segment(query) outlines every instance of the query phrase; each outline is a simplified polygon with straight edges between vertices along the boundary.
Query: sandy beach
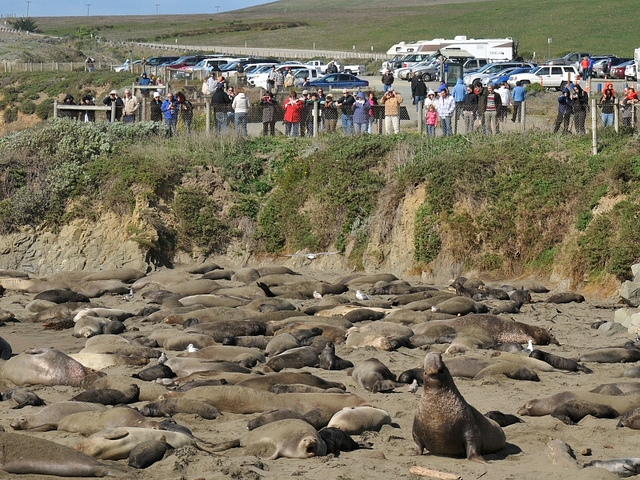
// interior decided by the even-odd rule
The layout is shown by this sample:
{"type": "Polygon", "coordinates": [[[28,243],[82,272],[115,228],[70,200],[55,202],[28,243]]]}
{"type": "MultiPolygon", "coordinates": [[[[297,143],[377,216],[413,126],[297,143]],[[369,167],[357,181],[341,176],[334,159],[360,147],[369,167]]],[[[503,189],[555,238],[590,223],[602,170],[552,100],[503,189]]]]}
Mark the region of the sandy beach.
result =
{"type": "MultiPolygon", "coordinates": [[[[363,388],[343,370],[335,371],[307,367],[302,369],[327,380],[344,383],[347,392],[356,394],[369,404],[389,412],[394,424],[383,426],[379,432],[366,432],[352,438],[371,444],[371,448],[306,459],[281,458],[268,460],[269,455],[246,448],[235,448],[212,455],[190,446],[173,450],[162,460],[143,470],[128,469],[126,460],[104,462],[123,466],[122,478],[150,479],[272,479],[293,478],[316,479],[363,479],[420,478],[409,470],[416,466],[456,475],[463,479],[618,478],[614,474],[598,468],[581,469],[591,460],[637,457],[638,431],[615,427],[619,419],[598,419],[588,416],[572,427],[551,416],[519,416],[524,422],[504,427],[508,445],[500,452],[485,456],[486,463],[429,454],[413,455],[412,425],[416,408],[422,395],[422,387],[412,394],[406,385],[388,393],[371,393],[363,388]],[[553,455],[548,443],[556,438],[565,442],[575,451],[576,461],[553,455]]],[[[633,338],[621,327],[605,332],[590,327],[596,321],[612,321],[618,298],[587,297],[584,303],[554,304],[545,302],[555,286],[548,284],[550,293],[532,294],[532,303],[523,305],[520,313],[502,316],[551,330],[560,345],[542,345],[541,350],[573,359],[592,349],[609,346],[620,346],[633,338]]],[[[539,372],[540,382],[512,380],[503,375],[478,380],[455,378],[455,383],[467,402],[483,413],[493,410],[514,414],[529,400],[552,395],[565,390],[588,391],[602,384],[635,380],[621,377],[627,364],[588,363],[591,374],[558,371],[539,372]]],[[[72,329],[59,330],[45,329],[25,308],[36,294],[7,289],[0,301],[0,308],[14,313],[18,322],[7,322],[0,330],[0,335],[11,344],[14,355],[31,348],[55,348],[70,355],[84,348],[86,338],[74,338],[72,329]]],[[[420,348],[401,347],[396,350],[384,351],[370,347],[353,349],[339,342],[335,354],[357,365],[372,357],[382,361],[396,376],[408,369],[421,366],[427,351],[444,353],[449,344],[437,344],[420,348]]],[[[207,420],[193,414],[176,413],[174,420],[190,429],[196,437],[214,444],[239,438],[247,432],[246,423],[259,415],[223,412],[217,419],[207,420]]],[[[167,328],[179,333],[183,326],[149,322],[139,313],[150,305],[142,293],[160,288],[154,283],[136,291],[132,301],[125,301],[121,294],[92,298],[89,305],[123,309],[135,315],[124,322],[127,328],[121,336],[148,335],[155,330],[167,328]]],[[[289,266],[304,278],[333,283],[346,276],[347,272],[323,270],[318,263],[289,260],[289,266]]],[[[32,389],[48,404],[69,399],[84,390],[76,387],[33,385],[32,389]]],[[[53,430],[45,432],[17,431],[72,447],[83,438],[80,434],[53,430]]],[[[6,431],[13,431],[9,423],[19,415],[37,412],[43,408],[30,406],[15,411],[13,401],[0,402],[2,425],[6,431]]],[[[105,368],[107,376],[127,378],[144,367],[119,365],[105,368]]],[[[497,352],[489,349],[478,349],[451,355],[443,353],[443,358],[468,357],[490,358],[497,352]]],[[[327,299],[286,299],[299,310],[327,299]]],[[[426,285],[419,277],[405,277],[412,286],[426,285]]],[[[355,301],[355,286],[339,296],[355,301]]],[[[370,295],[375,301],[388,301],[396,295],[370,295]]],[[[244,285],[230,280],[215,280],[225,287],[244,285]]],[[[171,359],[182,351],[166,350],[158,346],[171,359]]],[[[3,379],[2,392],[15,385],[3,379]]],[[[19,478],[50,478],[43,475],[20,475],[19,478]]],[[[246,318],[259,317],[261,313],[247,311],[246,318]]],[[[253,371],[264,372],[264,364],[257,364],[253,371]]],[[[141,401],[130,406],[141,407],[149,402],[141,401]]],[[[359,285],[367,293],[373,285],[359,285]]],[[[202,277],[195,274],[187,276],[193,280],[202,277]]],[[[444,290],[448,285],[435,285],[444,290]]]]}

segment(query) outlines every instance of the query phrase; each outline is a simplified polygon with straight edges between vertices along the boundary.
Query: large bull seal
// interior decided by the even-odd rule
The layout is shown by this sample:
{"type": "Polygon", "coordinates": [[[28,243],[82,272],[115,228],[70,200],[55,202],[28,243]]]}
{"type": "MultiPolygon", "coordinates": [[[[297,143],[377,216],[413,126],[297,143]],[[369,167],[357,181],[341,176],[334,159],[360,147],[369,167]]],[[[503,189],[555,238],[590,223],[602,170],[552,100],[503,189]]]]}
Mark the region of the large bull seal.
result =
{"type": "Polygon", "coordinates": [[[422,397],[417,409],[413,425],[413,436],[415,443],[416,453],[421,454],[426,447],[431,453],[458,456],[465,456],[471,460],[483,461],[482,455],[499,451],[505,446],[506,438],[502,429],[496,422],[485,417],[477,410],[467,403],[456,387],[446,366],[443,362],[440,354],[428,353],[424,361],[424,387],[422,397]]]}

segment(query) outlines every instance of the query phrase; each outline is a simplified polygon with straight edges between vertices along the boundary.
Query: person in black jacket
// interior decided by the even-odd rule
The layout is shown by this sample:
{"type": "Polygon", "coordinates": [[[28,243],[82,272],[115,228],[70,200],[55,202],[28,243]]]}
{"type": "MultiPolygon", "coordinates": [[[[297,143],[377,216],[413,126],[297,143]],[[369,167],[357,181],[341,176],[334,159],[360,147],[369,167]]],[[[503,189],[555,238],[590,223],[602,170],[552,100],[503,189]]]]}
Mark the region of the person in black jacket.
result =
{"type": "MultiPolygon", "coordinates": [[[[124,106],[124,102],[122,100],[119,96],[117,90],[112,90],[107,97],[102,100],[104,105],[111,107],[114,103],[116,107],[115,114],[115,121],[121,121],[124,106]]],[[[111,110],[107,110],[106,115],[107,121],[111,122],[111,110]]]]}
{"type": "Polygon", "coordinates": [[[161,109],[163,101],[160,97],[160,94],[157,92],[153,92],[153,97],[150,103],[150,120],[156,122],[163,122],[163,114],[161,109]]]}
{"type": "Polygon", "coordinates": [[[214,110],[214,114],[216,131],[219,133],[228,127],[228,114],[231,109],[231,105],[232,101],[230,97],[225,91],[224,85],[218,85],[212,96],[212,106],[214,110]]]}
{"type": "Polygon", "coordinates": [[[589,98],[588,93],[583,90],[577,83],[573,86],[574,92],[572,96],[572,102],[574,118],[574,123],[577,134],[586,134],[585,125],[589,98]]]}
{"type": "MultiPolygon", "coordinates": [[[[95,122],[95,110],[87,110],[82,112],[81,110],[79,120],[85,122],[95,122]]],[[[95,105],[92,95],[88,94],[81,98],[81,105],[93,106],[95,105]]]]}

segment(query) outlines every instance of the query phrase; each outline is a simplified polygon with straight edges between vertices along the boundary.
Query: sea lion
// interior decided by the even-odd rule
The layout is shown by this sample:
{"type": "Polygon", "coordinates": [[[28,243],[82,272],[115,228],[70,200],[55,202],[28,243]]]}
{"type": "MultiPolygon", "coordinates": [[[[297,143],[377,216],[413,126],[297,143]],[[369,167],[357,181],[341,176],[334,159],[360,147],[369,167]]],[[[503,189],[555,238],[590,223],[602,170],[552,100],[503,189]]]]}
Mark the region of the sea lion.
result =
{"type": "Polygon", "coordinates": [[[171,448],[164,440],[148,440],[137,444],[131,451],[128,458],[128,465],[134,468],[141,469],[146,468],[163,459],[168,449],[171,448]]]}
{"type": "Polygon", "coordinates": [[[146,405],[140,409],[140,413],[145,416],[156,417],[170,417],[177,413],[182,413],[195,414],[206,419],[215,419],[220,415],[220,411],[215,407],[206,403],[194,399],[182,398],[167,398],[146,405]]]}
{"type": "Polygon", "coordinates": [[[139,401],[140,388],[135,384],[131,384],[125,390],[111,389],[94,389],[83,392],[71,398],[71,401],[75,401],[95,403],[106,405],[114,405],[134,403],[139,401]]]}
{"type": "Polygon", "coordinates": [[[2,377],[18,386],[27,385],[65,385],[79,387],[88,382],[92,381],[106,374],[86,367],[69,356],[55,349],[41,348],[27,349],[22,353],[8,360],[2,368],[2,377]]]}
{"type": "Polygon", "coordinates": [[[319,357],[319,368],[326,370],[343,370],[354,366],[352,362],[348,360],[343,359],[339,357],[335,354],[335,347],[332,341],[328,341],[321,353],[319,357]]]}
{"type": "Polygon", "coordinates": [[[61,401],[45,407],[41,410],[34,414],[27,414],[21,415],[14,419],[9,425],[16,430],[35,430],[42,431],[55,430],[60,420],[66,416],[74,413],[88,411],[101,411],[105,409],[103,405],[89,402],[61,401]]]}
{"type": "Polygon", "coordinates": [[[502,428],[494,421],[486,417],[466,402],[458,390],[440,354],[428,353],[424,361],[424,384],[423,393],[415,415],[413,426],[413,434],[416,454],[422,454],[424,448],[434,454],[464,456],[471,460],[485,461],[481,455],[499,451],[506,445],[506,438],[502,428]]]}
{"type": "Polygon", "coordinates": [[[50,441],[29,435],[4,432],[0,432],[0,439],[0,469],[11,474],[34,474],[51,475],[63,477],[90,477],[117,476],[118,469],[105,465],[91,457],[69,447],[50,441]]]}
{"type": "Polygon", "coordinates": [[[388,425],[392,424],[391,416],[384,410],[368,406],[359,406],[357,407],[346,407],[335,413],[328,423],[328,427],[333,427],[338,428],[351,435],[359,435],[366,431],[380,431],[383,425],[388,425]]]}
{"type": "Polygon", "coordinates": [[[222,444],[224,449],[234,446],[247,447],[258,449],[266,443],[269,451],[274,451],[268,460],[273,460],[280,457],[297,458],[309,458],[315,456],[323,456],[327,454],[327,446],[314,427],[302,420],[296,419],[283,419],[254,429],[238,440],[222,444]]]}
{"type": "Polygon", "coordinates": [[[373,393],[393,391],[393,389],[404,385],[404,383],[398,382],[395,375],[389,370],[387,366],[375,358],[371,358],[356,366],[351,373],[351,376],[365,389],[373,393]]]}

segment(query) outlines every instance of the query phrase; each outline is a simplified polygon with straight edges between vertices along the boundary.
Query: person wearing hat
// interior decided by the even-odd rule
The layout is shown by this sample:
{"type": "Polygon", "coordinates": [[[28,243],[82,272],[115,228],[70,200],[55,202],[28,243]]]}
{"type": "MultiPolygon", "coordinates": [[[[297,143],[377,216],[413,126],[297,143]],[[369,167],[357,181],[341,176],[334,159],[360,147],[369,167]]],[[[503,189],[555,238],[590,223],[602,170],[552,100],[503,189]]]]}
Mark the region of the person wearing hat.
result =
{"type": "Polygon", "coordinates": [[[308,92],[304,96],[305,102],[305,106],[303,114],[304,123],[301,127],[301,136],[304,136],[304,132],[306,131],[306,135],[310,136],[314,136],[314,109],[317,104],[318,106],[318,126],[320,123],[320,119],[321,113],[319,101],[318,97],[317,92],[310,93],[306,90],[302,92],[308,92]]]}
{"type": "MultiPolygon", "coordinates": [[[[148,76],[146,72],[143,72],[141,77],[138,83],[138,85],[143,87],[147,87],[151,84],[151,80],[148,76]]],[[[143,97],[148,97],[149,95],[149,89],[145,88],[141,88],[140,91],[143,97]]]]}
{"type": "Polygon", "coordinates": [[[136,119],[136,115],[139,108],[139,103],[136,97],[132,95],[130,89],[125,89],[125,96],[123,100],[123,123],[134,123],[136,119]]]}
{"type": "Polygon", "coordinates": [[[433,104],[435,104],[436,97],[436,93],[433,89],[429,89],[427,93],[426,97],[423,103],[423,107],[424,111],[428,110],[428,107],[433,104]]]}
{"type": "Polygon", "coordinates": [[[356,97],[356,101],[354,105],[354,114],[353,118],[354,124],[354,135],[364,134],[368,132],[369,116],[370,107],[366,100],[365,94],[363,92],[359,92],[356,97]]]}
{"type": "MultiPolygon", "coordinates": [[[[61,109],[59,112],[59,116],[62,118],[67,118],[77,120],[78,116],[78,110],[69,110],[61,109]]],[[[71,94],[66,94],[63,102],[65,106],[72,106],[76,105],[74,98],[71,94]]]]}
{"type": "Polygon", "coordinates": [[[156,122],[162,122],[162,116],[163,118],[162,109],[162,105],[163,101],[160,96],[159,92],[154,92],[152,100],[150,102],[150,120],[156,122]]]}
{"type": "MultiPolygon", "coordinates": [[[[96,110],[87,110],[85,111],[81,111],[79,119],[84,122],[95,122],[95,116],[96,110]]],[[[87,94],[83,96],[80,102],[81,105],[95,106],[94,100],[91,94],[87,92],[87,94]]]]}
{"type": "Polygon", "coordinates": [[[336,128],[338,116],[337,108],[335,104],[334,99],[332,94],[326,94],[325,101],[323,107],[323,117],[325,120],[325,127],[327,133],[336,133],[336,128]]]}
{"type": "MultiPolygon", "coordinates": [[[[112,107],[112,105],[115,105],[115,121],[121,121],[124,104],[122,100],[119,96],[117,90],[112,90],[107,97],[103,98],[103,104],[107,106],[112,107]]],[[[111,110],[106,110],[106,117],[107,121],[111,122],[111,110]]]]}
{"type": "Polygon", "coordinates": [[[385,105],[385,133],[389,134],[393,133],[398,134],[400,131],[400,106],[403,101],[401,94],[396,92],[391,86],[384,95],[381,100],[381,103],[385,105]]]}
{"type": "Polygon", "coordinates": [[[341,116],[342,122],[342,126],[344,135],[348,136],[352,134],[353,126],[353,107],[355,103],[355,97],[349,93],[348,89],[344,88],[343,91],[343,95],[336,102],[336,106],[341,108],[342,115],[341,116]]]}

